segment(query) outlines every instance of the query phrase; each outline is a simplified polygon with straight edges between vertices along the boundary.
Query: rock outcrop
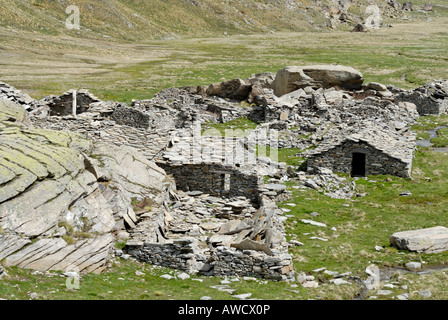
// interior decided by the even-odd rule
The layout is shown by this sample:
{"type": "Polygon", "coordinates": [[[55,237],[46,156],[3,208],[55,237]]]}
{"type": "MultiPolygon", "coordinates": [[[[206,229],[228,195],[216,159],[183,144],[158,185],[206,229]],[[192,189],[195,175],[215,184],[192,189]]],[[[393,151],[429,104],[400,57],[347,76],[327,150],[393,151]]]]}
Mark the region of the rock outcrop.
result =
{"type": "Polygon", "coordinates": [[[164,171],[142,156],[134,149],[126,147],[117,147],[85,139],[79,135],[69,132],[33,128],[23,107],[7,100],[0,100],[0,244],[0,260],[4,259],[5,266],[17,265],[21,267],[42,270],[64,270],[69,267],[84,271],[101,272],[105,266],[115,240],[114,233],[133,227],[137,219],[131,203],[133,199],[150,199],[152,206],[157,207],[161,201],[160,194],[163,188],[164,171]]]}

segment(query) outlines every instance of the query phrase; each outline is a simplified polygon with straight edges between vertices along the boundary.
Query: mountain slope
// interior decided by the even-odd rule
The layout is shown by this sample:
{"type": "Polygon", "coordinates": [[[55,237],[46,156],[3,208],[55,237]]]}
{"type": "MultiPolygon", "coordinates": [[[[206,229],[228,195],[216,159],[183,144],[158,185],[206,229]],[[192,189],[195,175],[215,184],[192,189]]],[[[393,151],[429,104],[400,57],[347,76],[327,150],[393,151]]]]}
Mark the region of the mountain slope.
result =
{"type": "MultiPolygon", "coordinates": [[[[242,0],[226,0],[222,1],[208,0],[100,0],[96,1],[76,0],[71,1],[61,0],[1,0],[0,5],[0,26],[21,30],[33,31],[54,35],[65,34],[86,37],[110,37],[129,40],[166,38],[181,35],[199,35],[228,32],[233,33],[310,30],[328,28],[329,18],[340,10],[348,14],[348,25],[352,26],[356,23],[366,21],[366,7],[372,2],[368,0],[242,0]],[[64,23],[71,13],[66,14],[66,9],[70,4],[79,7],[81,30],[68,30],[64,23]]],[[[389,17],[394,9],[383,0],[375,1],[384,17],[389,17]]],[[[401,15],[401,8],[395,12],[392,16],[401,15]]],[[[413,5],[417,10],[422,5],[413,5]]]]}

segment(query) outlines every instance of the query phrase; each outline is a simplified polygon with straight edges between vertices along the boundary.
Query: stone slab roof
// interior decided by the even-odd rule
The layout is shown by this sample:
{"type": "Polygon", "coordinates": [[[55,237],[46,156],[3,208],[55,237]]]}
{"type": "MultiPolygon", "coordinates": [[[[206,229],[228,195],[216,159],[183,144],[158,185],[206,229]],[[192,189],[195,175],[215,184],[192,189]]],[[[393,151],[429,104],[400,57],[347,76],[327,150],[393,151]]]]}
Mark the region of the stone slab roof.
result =
{"type": "Polygon", "coordinates": [[[324,140],[317,148],[306,153],[306,156],[311,156],[324,153],[348,141],[359,142],[361,141],[366,143],[373,148],[401,161],[406,162],[412,161],[414,149],[416,144],[416,135],[408,130],[395,131],[386,126],[382,126],[371,122],[362,122],[355,126],[345,130],[330,130],[324,140]]]}

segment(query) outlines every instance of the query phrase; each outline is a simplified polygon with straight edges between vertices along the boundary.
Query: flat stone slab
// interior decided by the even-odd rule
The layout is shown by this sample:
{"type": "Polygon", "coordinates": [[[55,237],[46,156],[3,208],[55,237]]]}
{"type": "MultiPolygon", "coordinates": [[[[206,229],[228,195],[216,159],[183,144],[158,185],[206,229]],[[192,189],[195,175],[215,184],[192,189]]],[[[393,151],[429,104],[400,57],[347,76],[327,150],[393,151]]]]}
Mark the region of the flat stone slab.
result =
{"type": "Polygon", "coordinates": [[[421,253],[437,253],[442,252],[448,250],[448,228],[441,226],[437,226],[437,227],[415,230],[398,232],[391,235],[389,239],[391,245],[401,250],[406,250],[413,251],[421,253]]]}

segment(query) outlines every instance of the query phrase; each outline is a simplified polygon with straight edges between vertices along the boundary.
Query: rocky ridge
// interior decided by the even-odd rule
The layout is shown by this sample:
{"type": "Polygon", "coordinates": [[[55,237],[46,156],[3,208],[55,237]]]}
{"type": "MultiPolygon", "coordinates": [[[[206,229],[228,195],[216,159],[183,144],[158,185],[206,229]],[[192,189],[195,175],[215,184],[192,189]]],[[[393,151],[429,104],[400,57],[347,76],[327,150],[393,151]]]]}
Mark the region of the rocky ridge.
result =
{"type": "Polygon", "coordinates": [[[101,272],[105,266],[115,242],[115,235],[122,231],[126,231],[126,226],[136,221],[135,213],[131,205],[131,198],[142,198],[142,194],[152,197],[152,201],[156,206],[160,201],[159,197],[164,188],[162,181],[166,173],[133,150],[128,148],[117,149],[99,142],[93,142],[73,133],[33,128],[25,111],[20,105],[4,100],[0,100],[0,139],[2,143],[0,157],[2,174],[0,204],[0,256],[5,262],[5,266],[17,265],[21,267],[42,270],[63,270],[73,268],[88,272],[101,272]]]}

